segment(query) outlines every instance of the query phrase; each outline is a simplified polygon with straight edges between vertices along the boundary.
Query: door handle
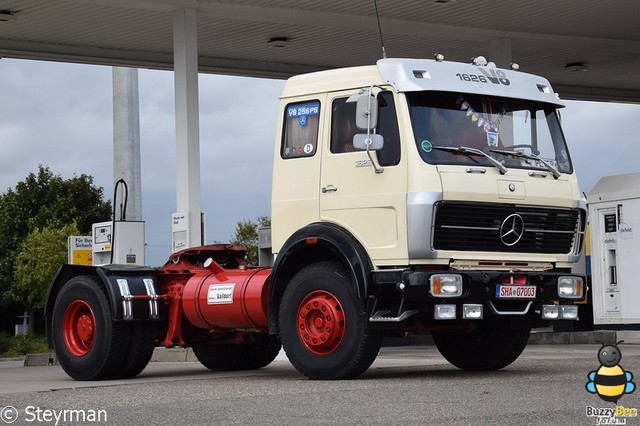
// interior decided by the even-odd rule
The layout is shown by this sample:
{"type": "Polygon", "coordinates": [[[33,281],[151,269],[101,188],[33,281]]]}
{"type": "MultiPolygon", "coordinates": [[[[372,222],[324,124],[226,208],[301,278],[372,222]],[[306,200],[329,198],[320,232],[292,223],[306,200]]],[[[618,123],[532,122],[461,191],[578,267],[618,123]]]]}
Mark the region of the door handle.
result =
{"type": "Polygon", "coordinates": [[[332,185],[327,185],[329,186],[323,187],[322,186],[321,191],[322,193],[333,192],[337,192],[338,188],[332,185]]]}

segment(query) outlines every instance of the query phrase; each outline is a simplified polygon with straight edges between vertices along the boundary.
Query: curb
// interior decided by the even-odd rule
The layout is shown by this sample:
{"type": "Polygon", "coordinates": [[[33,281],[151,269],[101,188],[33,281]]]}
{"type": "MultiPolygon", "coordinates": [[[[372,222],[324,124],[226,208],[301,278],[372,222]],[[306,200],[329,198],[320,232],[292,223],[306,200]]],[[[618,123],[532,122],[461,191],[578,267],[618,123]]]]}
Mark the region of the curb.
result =
{"type": "Polygon", "coordinates": [[[150,362],[198,362],[191,348],[170,348],[158,347],[155,348],[150,362]]]}
{"type": "Polygon", "coordinates": [[[614,344],[622,340],[627,344],[640,344],[640,331],[618,330],[595,330],[597,331],[574,332],[532,332],[527,344],[614,344]]]}
{"type": "Polygon", "coordinates": [[[16,357],[0,358],[0,362],[11,362],[22,361],[26,358],[23,356],[19,357],[16,357]]]}
{"type": "Polygon", "coordinates": [[[54,352],[49,353],[27,354],[24,359],[24,367],[35,366],[45,366],[58,365],[56,356],[54,352]]]}

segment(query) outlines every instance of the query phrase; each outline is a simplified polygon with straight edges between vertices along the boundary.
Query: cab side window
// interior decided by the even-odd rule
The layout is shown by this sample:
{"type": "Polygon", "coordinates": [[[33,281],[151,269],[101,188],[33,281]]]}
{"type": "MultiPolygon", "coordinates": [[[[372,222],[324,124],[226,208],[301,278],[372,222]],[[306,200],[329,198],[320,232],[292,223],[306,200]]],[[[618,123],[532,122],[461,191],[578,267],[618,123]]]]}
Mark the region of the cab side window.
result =
{"type": "MultiPolygon", "coordinates": [[[[384,147],[376,153],[380,166],[390,166],[397,165],[400,160],[400,140],[395,105],[392,93],[388,92],[381,92],[378,96],[379,105],[378,118],[378,126],[374,131],[384,137],[384,147]]],[[[346,103],[347,98],[338,98],[333,101],[331,119],[332,126],[331,131],[330,152],[337,153],[354,152],[353,141],[353,135],[366,132],[356,127],[355,120],[356,102],[346,103]]]]}
{"type": "Polygon", "coordinates": [[[289,104],[285,109],[283,137],[280,156],[284,159],[305,157],[309,157],[314,155],[317,149],[319,122],[320,102],[316,100],[302,102],[289,104]]]}
{"type": "Polygon", "coordinates": [[[354,152],[353,141],[353,136],[358,133],[359,129],[355,125],[356,102],[346,103],[347,98],[338,98],[333,101],[332,106],[331,122],[332,124],[331,132],[330,151],[334,153],[354,152]]]}

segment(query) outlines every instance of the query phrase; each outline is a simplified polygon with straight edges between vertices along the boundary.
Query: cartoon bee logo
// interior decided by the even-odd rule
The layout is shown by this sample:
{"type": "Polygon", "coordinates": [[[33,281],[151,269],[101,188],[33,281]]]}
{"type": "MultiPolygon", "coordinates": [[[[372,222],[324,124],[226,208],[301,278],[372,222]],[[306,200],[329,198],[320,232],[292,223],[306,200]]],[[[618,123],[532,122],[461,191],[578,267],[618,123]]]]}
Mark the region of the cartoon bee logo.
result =
{"type": "Polygon", "coordinates": [[[598,355],[598,359],[601,365],[597,370],[591,371],[588,375],[589,380],[585,386],[588,392],[597,394],[602,400],[610,402],[616,403],[622,395],[631,393],[635,390],[636,386],[632,380],[633,374],[624,370],[619,364],[623,355],[617,346],[624,341],[620,341],[614,345],[606,345],[600,342],[602,346],[599,350],[598,355]]]}

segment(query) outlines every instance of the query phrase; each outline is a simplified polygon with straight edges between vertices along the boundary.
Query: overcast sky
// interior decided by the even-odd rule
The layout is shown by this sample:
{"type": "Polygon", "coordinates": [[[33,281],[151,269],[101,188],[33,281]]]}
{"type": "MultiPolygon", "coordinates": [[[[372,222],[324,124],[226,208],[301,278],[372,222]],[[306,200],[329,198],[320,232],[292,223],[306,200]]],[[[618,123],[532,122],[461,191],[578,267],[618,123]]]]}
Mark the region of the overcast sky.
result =
{"type": "MultiPolygon", "coordinates": [[[[0,67],[0,193],[13,186],[41,164],[49,166],[53,173],[69,178],[83,173],[94,176],[96,185],[104,187],[107,200],[113,197],[112,138],[112,76],[110,67],[5,59],[1,59],[0,67]]],[[[201,74],[199,82],[202,195],[202,207],[207,216],[207,243],[228,241],[238,220],[270,214],[271,175],[278,100],[284,81],[201,74]]],[[[143,211],[147,234],[147,263],[154,266],[163,264],[171,250],[171,215],[176,209],[175,182],[175,138],[173,73],[164,71],[139,70],[143,211]]],[[[564,129],[582,190],[588,194],[602,176],[640,171],[640,105],[623,105],[610,103],[568,102],[568,106],[562,113],[564,129]]]]}

